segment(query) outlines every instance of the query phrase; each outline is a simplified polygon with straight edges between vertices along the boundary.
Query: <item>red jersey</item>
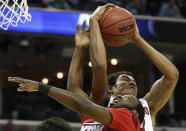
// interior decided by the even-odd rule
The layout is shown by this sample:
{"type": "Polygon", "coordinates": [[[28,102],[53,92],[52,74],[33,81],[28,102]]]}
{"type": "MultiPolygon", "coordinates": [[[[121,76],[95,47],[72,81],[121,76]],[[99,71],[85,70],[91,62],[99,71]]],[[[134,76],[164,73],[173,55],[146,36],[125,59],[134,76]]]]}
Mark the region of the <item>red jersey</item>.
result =
{"type": "Polygon", "coordinates": [[[110,112],[111,113],[113,118],[112,122],[108,125],[103,125],[91,119],[86,116],[83,117],[81,122],[82,126],[80,131],[139,131],[140,129],[140,123],[136,114],[130,111],[125,108],[108,108],[110,112]]]}

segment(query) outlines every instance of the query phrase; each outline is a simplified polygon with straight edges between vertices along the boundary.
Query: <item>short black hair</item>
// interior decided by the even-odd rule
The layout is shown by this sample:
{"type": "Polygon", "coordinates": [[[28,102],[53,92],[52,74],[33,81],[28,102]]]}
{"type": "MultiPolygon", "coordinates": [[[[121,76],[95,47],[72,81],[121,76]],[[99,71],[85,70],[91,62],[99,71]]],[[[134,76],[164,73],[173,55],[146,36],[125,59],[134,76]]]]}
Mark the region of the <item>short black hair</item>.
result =
{"type": "Polygon", "coordinates": [[[36,127],[34,131],[72,131],[72,129],[70,125],[69,126],[68,122],[60,118],[56,117],[53,117],[44,121],[39,125],[36,127]]]}
{"type": "Polygon", "coordinates": [[[122,72],[118,72],[111,74],[107,77],[108,83],[111,87],[112,86],[116,84],[116,81],[119,75],[124,74],[131,76],[134,78],[134,76],[131,72],[125,71],[120,71],[122,72]]]}

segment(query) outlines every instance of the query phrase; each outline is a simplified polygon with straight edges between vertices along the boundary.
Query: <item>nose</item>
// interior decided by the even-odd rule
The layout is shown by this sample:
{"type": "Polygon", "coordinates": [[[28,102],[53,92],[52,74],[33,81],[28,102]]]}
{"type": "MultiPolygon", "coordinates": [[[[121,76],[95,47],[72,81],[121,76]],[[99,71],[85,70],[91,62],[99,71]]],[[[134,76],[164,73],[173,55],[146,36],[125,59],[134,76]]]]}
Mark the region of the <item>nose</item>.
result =
{"type": "Polygon", "coordinates": [[[114,104],[118,103],[118,100],[114,100],[114,104]]]}
{"type": "Polygon", "coordinates": [[[118,99],[116,98],[114,98],[113,101],[115,104],[118,103],[118,99]]]}
{"type": "Polygon", "coordinates": [[[134,86],[132,87],[136,86],[136,83],[134,81],[130,81],[129,86],[134,86]]]}

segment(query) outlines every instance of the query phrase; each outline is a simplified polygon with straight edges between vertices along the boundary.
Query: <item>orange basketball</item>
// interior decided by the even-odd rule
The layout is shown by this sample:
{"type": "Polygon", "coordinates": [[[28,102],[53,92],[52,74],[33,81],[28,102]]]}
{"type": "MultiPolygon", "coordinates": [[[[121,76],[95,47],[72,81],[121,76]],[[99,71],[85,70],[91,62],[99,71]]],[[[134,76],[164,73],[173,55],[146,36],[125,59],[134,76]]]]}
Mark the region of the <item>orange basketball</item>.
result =
{"type": "Polygon", "coordinates": [[[127,40],[128,40],[134,35],[135,29],[135,19],[133,15],[128,11],[122,8],[118,7],[113,7],[115,8],[109,8],[106,10],[105,11],[101,18],[100,17],[99,23],[103,39],[106,44],[113,46],[119,46],[127,44],[127,40]]]}

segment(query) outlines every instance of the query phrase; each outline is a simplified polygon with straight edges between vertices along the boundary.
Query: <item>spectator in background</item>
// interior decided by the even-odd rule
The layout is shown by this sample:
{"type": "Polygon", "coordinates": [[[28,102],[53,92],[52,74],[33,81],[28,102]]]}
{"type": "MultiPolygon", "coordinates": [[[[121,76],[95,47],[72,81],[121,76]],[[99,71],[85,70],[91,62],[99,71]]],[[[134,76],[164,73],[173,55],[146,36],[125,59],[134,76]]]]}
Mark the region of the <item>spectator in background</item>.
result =
{"type": "Polygon", "coordinates": [[[170,105],[168,102],[164,107],[164,109],[163,107],[159,113],[158,112],[157,118],[157,122],[158,126],[165,126],[176,127],[180,126],[179,122],[176,120],[174,114],[171,113],[170,109],[170,105]]]}
{"type": "Polygon", "coordinates": [[[83,10],[92,11],[94,11],[97,7],[98,6],[95,0],[88,0],[84,5],[83,10]]]}
{"type": "Polygon", "coordinates": [[[67,0],[67,2],[68,2],[72,9],[73,10],[81,10],[82,5],[81,4],[81,0],[67,0]]]}
{"type": "Polygon", "coordinates": [[[4,131],[13,131],[13,127],[14,127],[11,120],[8,120],[8,121],[3,130],[4,131]]]}
{"type": "Polygon", "coordinates": [[[147,1],[145,0],[134,0],[135,2],[135,6],[139,9],[140,13],[141,14],[145,14],[146,12],[146,5],[147,1]]]}
{"type": "Polygon", "coordinates": [[[42,123],[36,127],[34,131],[72,131],[72,129],[70,125],[64,120],[60,118],[54,117],[51,118],[46,120],[42,123]]]}
{"type": "Polygon", "coordinates": [[[71,9],[67,1],[65,0],[47,0],[48,2],[47,7],[50,8],[64,9],[69,9],[67,10],[71,9]]]}
{"type": "Polygon", "coordinates": [[[159,10],[156,2],[153,0],[154,1],[150,1],[147,7],[147,14],[153,16],[157,16],[158,14],[157,10],[158,11],[159,10]]]}
{"type": "Polygon", "coordinates": [[[126,9],[135,15],[139,14],[139,11],[135,5],[135,1],[133,0],[128,0],[127,3],[124,8],[126,9]]]}
{"type": "Polygon", "coordinates": [[[105,0],[88,0],[84,5],[84,6],[83,10],[92,11],[93,11],[99,6],[101,6],[105,4],[104,1],[105,0]]]}
{"type": "Polygon", "coordinates": [[[183,15],[186,19],[186,0],[178,0],[177,3],[178,1],[178,6],[180,10],[182,17],[183,15]]]}
{"type": "Polygon", "coordinates": [[[174,18],[179,17],[181,17],[181,15],[178,7],[175,2],[175,0],[169,0],[167,3],[163,4],[160,10],[160,12],[159,16],[170,17],[174,18]]]}

